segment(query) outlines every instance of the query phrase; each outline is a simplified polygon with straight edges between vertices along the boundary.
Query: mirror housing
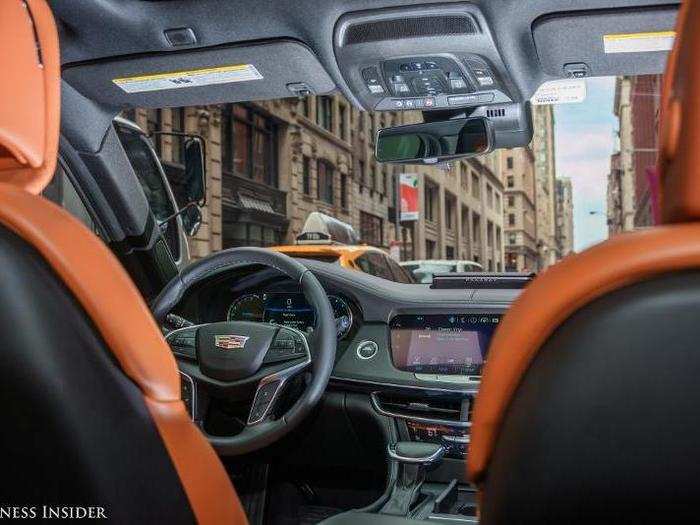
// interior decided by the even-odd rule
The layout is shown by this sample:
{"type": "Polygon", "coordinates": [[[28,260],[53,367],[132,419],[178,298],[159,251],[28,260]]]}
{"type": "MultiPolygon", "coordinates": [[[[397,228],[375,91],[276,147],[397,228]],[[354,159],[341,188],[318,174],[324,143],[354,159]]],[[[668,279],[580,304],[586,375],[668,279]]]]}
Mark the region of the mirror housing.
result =
{"type": "Polygon", "coordinates": [[[482,155],[496,149],[524,147],[530,144],[533,134],[530,102],[482,106],[450,111],[435,110],[423,112],[425,123],[381,129],[377,133],[375,154],[378,162],[391,162],[405,164],[433,164],[460,158],[482,155]],[[479,141],[469,140],[474,138],[473,131],[478,129],[474,124],[479,121],[484,122],[485,134],[479,141]],[[401,155],[393,155],[394,159],[390,160],[392,151],[396,153],[413,153],[413,158],[398,160],[401,155]],[[422,155],[421,146],[427,146],[434,141],[440,148],[433,145],[432,152],[426,148],[422,155]],[[440,136],[444,131],[448,132],[444,136],[452,138],[440,143],[440,136]],[[483,140],[486,136],[489,146],[483,152],[483,140]],[[469,136],[458,136],[463,128],[469,136]],[[394,137],[403,135],[407,138],[402,140],[394,137]],[[451,144],[452,148],[443,148],[442,146],[451,144]],[[385,142],[387,137],[392,137],[389,142],[385,142]],[[396,149],[400,145],[402,149],[396,149]],[[460,138],[464,139],[459,143],[460,138]]]}
{"type": "Polygon", "coordinates": [[[206,201],[206,159],[205,142],[202,137],[195,135],[188,135],[185,141],[184,146],[185,181],[183,190],[185,207],[192,203],[202,207],[206,201]]]}
{"type": "Polygon", "coordinates": [[[376,141],[376,159],[380,162],[415,163],[435,163],[449,161],[453,159],[485,154],[492,150],[493,136],[490,122],[484,117],[469,117],[407,125],[379,130],[376,141]]]}
{"type": "Polygon", "coordinates": [[[206,143],[205,138],[199,135],[177,132],[155,132],[150,135],[165,135],[183,137],[183,148],[184,172],[176,175],[165,173],[176,201],[177,211],[169,217],[161,221],[160,224],[166,224],[175,217],[181,216],[183,227],[188,236],[194,236],[200,228],[202,221],[201,207],[206,204],[206,143]]]}

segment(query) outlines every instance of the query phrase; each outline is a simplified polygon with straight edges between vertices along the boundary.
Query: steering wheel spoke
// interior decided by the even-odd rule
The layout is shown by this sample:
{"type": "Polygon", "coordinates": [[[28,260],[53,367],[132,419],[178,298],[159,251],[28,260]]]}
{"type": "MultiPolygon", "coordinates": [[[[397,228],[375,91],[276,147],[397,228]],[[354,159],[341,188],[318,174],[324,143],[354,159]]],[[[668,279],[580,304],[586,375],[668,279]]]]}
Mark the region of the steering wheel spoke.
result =
{"type": "Polygon", "coordinates": [[[192,360],[196,360],[196,340],[198,325],[194,325],[170,331],[165,337],[173,352],[176,356],[183,357],[192,360]]]}
{"type": "Polygon", "coordinates": [[[263,363],[277,363],[289,361],[289,365],[284,368],[264,377],[258,385],[249,414],[247,425],[255,425],[263,421],[271,414],[280,394],[288,380],[305,370],[311,363],[311,356],[307,340],[304,334],[297,330],[286,327],[280,327],[279,331],[267,352],[263,363]]]}

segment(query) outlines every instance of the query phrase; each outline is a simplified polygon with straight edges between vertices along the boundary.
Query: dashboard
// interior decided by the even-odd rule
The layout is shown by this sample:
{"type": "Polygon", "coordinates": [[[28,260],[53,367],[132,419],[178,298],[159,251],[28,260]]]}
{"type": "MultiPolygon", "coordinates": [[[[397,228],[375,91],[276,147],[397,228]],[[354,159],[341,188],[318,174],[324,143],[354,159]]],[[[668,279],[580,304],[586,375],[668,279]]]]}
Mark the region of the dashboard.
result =
{"type": "MultiPolygon", "coordinates": [[[[403,422],[403,431],[409,440],[437,442],[446,447],[446,456],[460,461],[464,459],[470,436],[469,420],[473,401],[478,391],[482,369],[488,358],[489,345],[504,313],[520,293],[520,289],[433,289],[429,285],[397,283],[328,263],[305,259],[299,261],[312,271],[326,291],[334,313],[338,340],[334,366],[328,390],[338,392],[367,394],[375,413],[403,422]]],[[[191,289],[173,312],[196,324],[230,320],[237,321],[270,322],[294,328],[311,336],[317,316],[304,297],[299,284],[271,267],[250,267],[228,270],[191,289]]],[[[183,374],[196,374],[196,369],[187,356],[177,356],[183,374]]]]}
{"type": "MultiPolygon", "coordinates": [[[[478,389],[479,376],[487,357],[488,345],[502,315],[521,291],[513,289],[432,289],[429,285],[397,283],[328,263],[305,259],[300,261],[314,273],[326,291],[334,313],[338,340],[335,365],[332,377],[332,382],[368,389],[383,386],[443,391],[474,392],[478,389]]],[[[306,300],[298,284],[273,268],[251,267],[233,270],[214,276],[183,298],[176,313],[195,323],[206,323],[230,320],[239,321],[270,322],[295,328],[309,334],[314,330],[315,313],[306,300]]]]}

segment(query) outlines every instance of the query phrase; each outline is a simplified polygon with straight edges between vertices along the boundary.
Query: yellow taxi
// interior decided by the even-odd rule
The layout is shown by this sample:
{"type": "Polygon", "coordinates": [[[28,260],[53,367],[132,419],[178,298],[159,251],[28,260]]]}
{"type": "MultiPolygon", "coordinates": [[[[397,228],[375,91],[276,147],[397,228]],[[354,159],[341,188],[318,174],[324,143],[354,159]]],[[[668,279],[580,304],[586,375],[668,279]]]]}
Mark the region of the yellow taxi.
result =
{"type": "Polygon", "coordinates": [[[343,267],[360,271],[397,282],[408,283],[415,283],[414,278],[382,249],[372,246],[359,244],[359,239],[352,226],[320,212],[313,212],[309,216],[295,244],[271,247],[270,249],[296,258],[320,260],[326,262],[336,262],[343,267]]]}

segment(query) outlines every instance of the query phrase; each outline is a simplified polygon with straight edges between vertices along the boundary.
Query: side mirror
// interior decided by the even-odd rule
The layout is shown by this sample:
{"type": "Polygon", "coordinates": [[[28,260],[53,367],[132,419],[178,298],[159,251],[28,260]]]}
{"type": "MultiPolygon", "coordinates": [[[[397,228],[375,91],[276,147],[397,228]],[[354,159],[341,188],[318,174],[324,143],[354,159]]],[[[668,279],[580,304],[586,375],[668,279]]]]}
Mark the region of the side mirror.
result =
{"type": "Polygon", "coordinates": [[[182,212],[182,221],[185,232],[188,236],[193,237],[198,232],[202,222],[202,216],[201,209],[196,205],[188,205],[182,212]]]}
{"type": "Polygon", "coordinates": [[[376,144],[376,157],[379,162],[400,163],[424,163],[429,164],[447,161],[458,158],[485,154],[493,149],[493,132],[489,121],[482,117],[472,117],[408,125],[378,130],[376,144]]]}
{"type": "Polygon", "coordinates": [[[206,171],[205,167],[206,163],[205,142],[200,136],[188,136],[184,144],[185,181],[183,190],[185,205],[189,205],[193,203],[199,206],[204,205],[206,198],[206,171]]]}

